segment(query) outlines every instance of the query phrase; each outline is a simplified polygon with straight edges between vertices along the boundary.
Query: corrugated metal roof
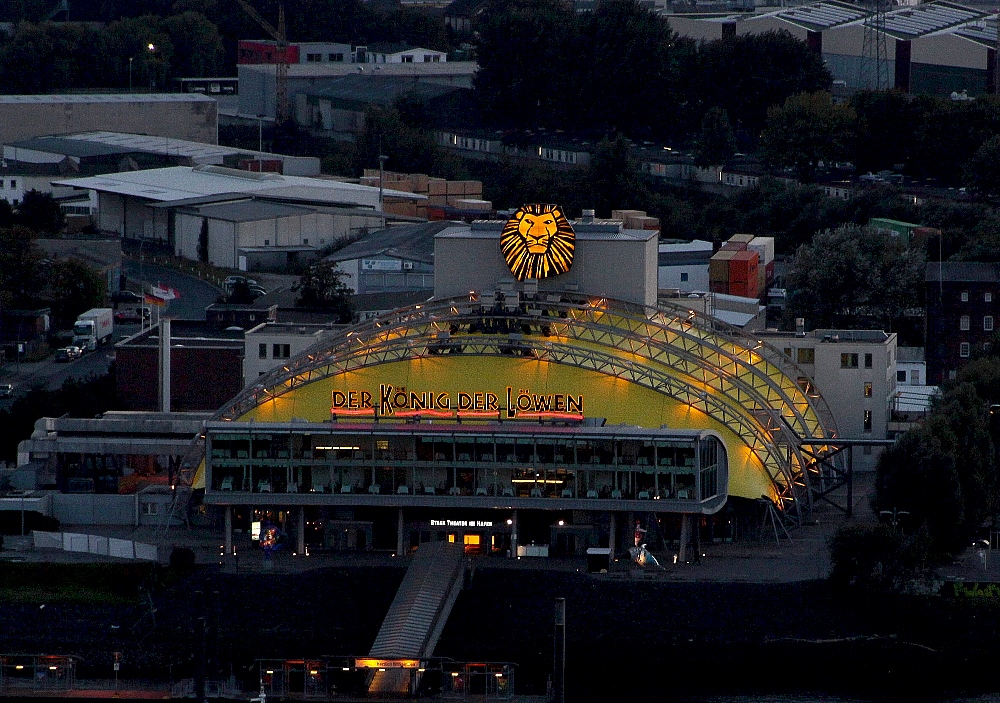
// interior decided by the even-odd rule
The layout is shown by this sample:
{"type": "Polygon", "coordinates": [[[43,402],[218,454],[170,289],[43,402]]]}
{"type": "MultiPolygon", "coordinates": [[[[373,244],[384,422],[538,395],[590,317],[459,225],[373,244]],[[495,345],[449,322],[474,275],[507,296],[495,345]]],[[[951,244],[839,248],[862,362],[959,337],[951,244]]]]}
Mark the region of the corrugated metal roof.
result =
{"type": "Polygon", "coordinates": [[[927,4],[897,9],[885,15],[885,32],[904,38],[922,36],[967,23],[985,17],[987,13],[949,2],[932,2],[927,4]]]}
{"type": "Polygon", "coordinates": [[[329,261],[343,261],[380,256],[386,256],[434,264],[434,238],[440,232],[454,226],[451,222],[431,222],[414,225],[397,226],[373,232],[326,257],[329,261]]]}
{"type": "Polygon", "coordinates": [[[49,104],[72,103],[78,104],[95,103],[146,103],[157,102],[162,103],[173,102],[177,103],[188,102],[216,102],[214,98],[197,93],[143,93],[139,94],[57,94],[35,95],[0,95],[0,104],[49,104]]]}
{"type": "Polygon", "coordinates": [[[941,263],[927,263],[925,275],[925,282],[982,282],[993,283],[1000,282],[1000,263],[990,262],[945,262],[941,263]]]}
{"type": "Polygon", "coordinates": [[[195,208],[199,214],[209,218],[233,222],[249,222],[282,218],[308,214],[316,212],[314,208],[303,207],[255,200],[243,200],[235,202],[206,205],[195,208]]]}
{"type": "MultiPolygon", "coordinates": [[[[378,188],[332,180],[243,171],[213,167],[177,167],[152,169],[54,181],[54,184],[142,198],[152,201],[165,202],[222,194],[261,193],[292,200],[296,199],[345,205],[362,205],[375,208],[378,204],[378,188]]],[[[424,195],[385,190],[385,195],[407,199],[426,199],[424,195]]]]}
{"type": "Polygon", "coordinates": [[[865,7],[832,0],[825,0],[817,3],[784,9],[763,15],[757,17],[777,17],[785,21],[800,25],[809,29],[826,29],[861,20],[871,14],[865,7]]]}

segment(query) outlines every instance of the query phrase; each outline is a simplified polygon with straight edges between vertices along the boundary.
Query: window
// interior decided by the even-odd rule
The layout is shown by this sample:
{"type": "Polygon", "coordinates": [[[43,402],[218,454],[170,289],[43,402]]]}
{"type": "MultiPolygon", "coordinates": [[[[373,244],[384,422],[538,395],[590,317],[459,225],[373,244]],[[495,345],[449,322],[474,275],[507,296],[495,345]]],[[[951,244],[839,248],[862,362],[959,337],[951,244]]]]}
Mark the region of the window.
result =
{"type": "Polygon", "coordinates": [[[307,245],[309,244],[309,240],[308,238],[304,238],[303,241],[303,245],[307,245]]]}
{"type": "Polygon", "coordinates": [[[811,364],[815,363],[815,350],[812,348],[799,348],[797,351],[797,363],[802,364],[811,364]]]}
{"type": "Polygon", "coordinates": [[[783,354],[790,359],[791,357],[792,359],[792,352],[793,352],[792,348],[784,348],[783,350],[783,354]]]}
{"type": "Polygon", "coordinates": [[[872,410],[865,410],[863,417],[863,432],[872,432],[872,410]]]}
{"type": "Polygon", "coordinates": [[[970,330],[970,316],[966,315],[960,316],[960,330],[966,331],[970,330]]]}
{"type": "Polygon", "coordinates": [[[964,358],[968,358],[970,355],[970,344],[967,342],[962,342],[960,345],[960,357],[964,358]]]}
{"type": "Polygon", "coordinates": [[[286,359],[290,357],[290,344],[276,344],[278,343],[272,345],[272,357],[275,359],[286,359]]]}
{"type": "Polygon", "coordinates": [[[961,294],[961,302],[968,302],[969,300],[969,292],[967,291],[962,291],[961,294]]]}
{"type": "Polygon", "coordinates": [[[259,359],[267,359],[267,343],[260,343],[258,346],[259,359]]]}
{"type": "Polygon", "coordinates": [[[898,383],[906,383],[907,372],[904,370],[897,370],[896,379],[898,383]]]}
{"type": "Polygon", "coordinates": [[[411,55],[405,55],[401,57],[401,62],[404,63],[413,63],[413,56],[411,55]]]}
{"type": "Polygon", "coordinates": [[[158,503],[152,503],[146,502],[142,504],[142,511],[143,515],[154,516],[158,514],[158,503]]]}
{"type": "Polygon", "coordinates": [[[264,239],[264,246],[269,246],[270,244],[270,240],[268,239],[264,239]]]}
{"type": "Polygon", "coordinates": [[[330,53],[328,56],[328,60],[331,62],[344,62],[344,53],[330,53]]]}
{"type": "Polygon", "coordinates": [[[993,331],[994,327],[994,320],[993,316],[984,316],[983,321],[983,327],[984,331],[993,331]]]}
{"type": "Polygon", "coordinates": [[[687,272],[683,272],[680,274],[680,278],[681,282],[688,282],[689,278],[689,276],[687,272]]]}
{"type": "Polygon", "coordinates": [[[864,356],[864,366],[869,369],[872,368],[873,362],[873,355],[870,353],[866,353],[864,356]]]}
{"type": "Polygon", "coordinates": [[[433,57],[430,55],[425,54],[424,56],[423,54],[423,60],[426,64],[426,62],[431,62],[433,57]]]}
{"type": "Polygon", "coordinates": [[[873,386],[872,382],[865,382],[864,387],[864,397],[868,398],[872,397],[873,386]]]}
{"type": "Polygon", "coordinates": [[[988,303],[992,302],[992,292],[988,291],[984,293],[984,302],[988,303]]]}
{"type": "Polygon", "coordinates": [[[17,188],[17,181],[15,180],[11,180],[10,183],[10,189],[14,190],[15,189],[17,188]]]}
{"type": "Polygon", "coordinates": [[[857,353],[841,353],[841,368],[858,368],[859,356],[857,353]]]}
{"type": "Polygon", "coordinates": [[[322,62],[322,54],[318,53],[308,53],[306,56],[307,62],[322,62]]]}
{"type": "Polygon", "coordinates": [[[911,385],[920,385],[920,370],[914,370],[910,372],[911,381],[910,381],[911,385]]]}

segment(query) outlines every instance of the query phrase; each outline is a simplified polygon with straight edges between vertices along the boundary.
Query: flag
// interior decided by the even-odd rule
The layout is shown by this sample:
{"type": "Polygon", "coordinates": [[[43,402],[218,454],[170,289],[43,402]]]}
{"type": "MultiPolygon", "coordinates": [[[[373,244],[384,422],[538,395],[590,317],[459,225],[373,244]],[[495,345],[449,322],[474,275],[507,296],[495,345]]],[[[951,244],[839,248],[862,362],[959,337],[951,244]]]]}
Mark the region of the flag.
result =
{"type": "Polygon", "coordinates": [[[166,305],[166,300],[151,294],[144,294],[144,303],[148,305],[153,305],[157,306],[162,307],[166,305]]]}
{"type": "Polygon", "coordinates": [[[150,294],[163,301],[169,301],[180,297],[176,289],[165,286],[157,285],[151,287],[150,294]]]}

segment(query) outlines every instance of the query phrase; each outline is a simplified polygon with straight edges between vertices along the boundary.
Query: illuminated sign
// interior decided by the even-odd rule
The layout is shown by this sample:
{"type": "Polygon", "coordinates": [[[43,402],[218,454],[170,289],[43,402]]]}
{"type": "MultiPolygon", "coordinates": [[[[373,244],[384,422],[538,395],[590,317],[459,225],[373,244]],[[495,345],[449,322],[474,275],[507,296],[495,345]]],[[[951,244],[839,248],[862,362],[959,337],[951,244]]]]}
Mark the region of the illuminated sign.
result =
{"type": "Polygon", "coordinates": [[[544,278],[568,272],[572,265],[575,249],[575,232],[559,206],[542,204],[530,204],[519,208],[506,223],[500,236],[500,247],[508,267],[519,281],[544,278]]]}
{"type": "Polygon", "coordinates": [[[449,527],[459,527],[488,528],[493,527],[493,521],[483,520],[452,520],[450,519],[442,520],[430,519],[430,526],[449,527]]]}
{"type": "Polygon", "coordinates": [[[355,668],[390,669],[390,668],[417,669],[420,663],[418,660],[406,659],[384,659],[364,658],[355,660],[355,668]]]}
{"type": "Polygon", "coordinates": [[[331,413],[335,415],[348,415],[390,417],[412,417],[417,416],[450,418],[545,419],[583,419],[584,399],[583,394],[533,393],[528,389],[507,388],[504,397],[488,391],[460,392],[453,397],[448,391],[409,391],[404,387],[398,387],[388,384],[380,384],[377,396],[367,390],[333,390],[331,396],[331,413]]]}

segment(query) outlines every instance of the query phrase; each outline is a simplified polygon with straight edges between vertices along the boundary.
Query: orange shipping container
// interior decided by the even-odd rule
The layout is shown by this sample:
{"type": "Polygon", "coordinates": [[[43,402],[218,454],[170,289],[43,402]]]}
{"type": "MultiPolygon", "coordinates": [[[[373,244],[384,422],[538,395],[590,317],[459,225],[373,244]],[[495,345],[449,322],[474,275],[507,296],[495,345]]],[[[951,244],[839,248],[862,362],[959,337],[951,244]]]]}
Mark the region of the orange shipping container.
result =
{"type": "Polygon", "coordinates": [[[729,264],[729,278],[730,282],[752,283],[756,288],[758,273],[758,255],[756,252],[744,251],[735,252],[735,253],[729,264]]]}

